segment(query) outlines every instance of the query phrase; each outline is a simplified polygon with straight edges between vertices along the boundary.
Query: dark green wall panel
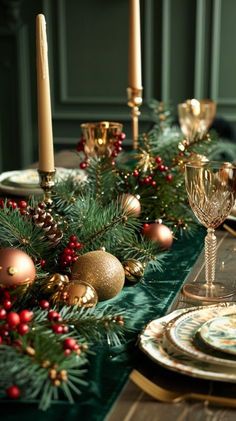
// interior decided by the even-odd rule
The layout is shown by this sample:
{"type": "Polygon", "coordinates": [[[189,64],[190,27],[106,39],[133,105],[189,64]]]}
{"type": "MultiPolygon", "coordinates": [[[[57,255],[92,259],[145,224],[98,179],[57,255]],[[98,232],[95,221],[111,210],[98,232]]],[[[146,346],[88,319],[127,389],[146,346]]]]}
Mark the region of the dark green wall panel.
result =
{"type": "MultiPolygon", "coordinates": [[[[45,13],[47,22],[53,122],[55,149],[74,147],[80,135],[80,124],[85,121],[104,120],[116,120],[124,123],[125,130],[130,136],[130,111],[127,105],[126,91],[128,79],[128,0],[12,0],[0,1],[0,171],[10,169],[24,167],[37,158],[37,112],[35,54],[35,18],[37,13],[45,13]]],[[[189,97],[211,97],[218,102],[218,114],[236,124],[236,55],[233,48],[236,43],[236,26],[234,22],[236,14],[236,0],[140,0],[141,8],[142,40],[142,62],[144,93],[144,101],[140,124],[141,132],[150,126],[151,122],[147,103],[152,98],[162,99],[175,105],[189,97]]]]}

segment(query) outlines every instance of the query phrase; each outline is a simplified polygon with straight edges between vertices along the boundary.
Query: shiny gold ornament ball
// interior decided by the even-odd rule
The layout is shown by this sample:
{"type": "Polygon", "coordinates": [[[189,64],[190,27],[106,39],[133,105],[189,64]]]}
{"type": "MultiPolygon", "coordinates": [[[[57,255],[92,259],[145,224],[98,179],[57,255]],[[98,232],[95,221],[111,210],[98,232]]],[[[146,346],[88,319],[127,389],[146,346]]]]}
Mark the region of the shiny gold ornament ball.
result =
{"type": "Polygon", "coordinates": [[[92,307],[96,306],[96,305],[98,301],[98,297],[97,293],[93,287],[94,286],[92,286],[85,282],[81,282],[77,283],[76,281],[72,281],[63,291],[64,300],[63,298],[63,300],[65,304],[70,305],[75,305],[79,307],[86,307],[84,308],[92,307]]]}
{"type": "Polygon", "coordinates": [[[146,229],[145,227],[144,235],[151,240],[158,243],[162,249],[166,249],[170,248],[173,242],[173,236],[171,231],[166,225],[159,223],[152,223],[154,224],[150,224],[146,229]]]}
{"type": "Polygon", "coordinates": [[[63,275],[58,273],[57,273],[50,275],[46,280],[45,285],[42,286],[42,292],[47,293],[53,294],[56,292],[62,291],[65,287],[65,286],[69,284],[69,279],[67,275],[63,275]]]}
{"type": "Polygon", "coordinates": [[[112,298],[120,292],[124,285],[125,277],[123,266],[117,258],[108,252],[97,250],[90,252],[78,257],[72,268],[72,280],[74,280],[78,283],[85,282],[93,286],[97,293],[99,301],[106,300],[112,298]]]}
{"type": "Polygon", "coordinates": [[[122,207],[127,215],[129,216],[133,216],[137,217],[140,215],[141,211],[141,205],[139,200],[134,196],[130,194],[124,194],[126,195],[122,196],[121,203],[122,203],[122,207]]]}
{"type": "Polygon", "coordinates": [[[135,283],[139,281],[142,277],[144,273],[144,268],[143,264],[139,261],[135,259],[129,259],[125,261],[124,260],[123,265],[125,273],[125,278],[130,282],[135,283]]]}
{"type": "Polygon", "coordinates": [[[0,286],[5,287],[18,286],[32,283],[34,280],[36,275],[36,271],[34,263],[32,259],[24,252],[19,249],[13,248],[2,248],[0,251],[0,286]]]}

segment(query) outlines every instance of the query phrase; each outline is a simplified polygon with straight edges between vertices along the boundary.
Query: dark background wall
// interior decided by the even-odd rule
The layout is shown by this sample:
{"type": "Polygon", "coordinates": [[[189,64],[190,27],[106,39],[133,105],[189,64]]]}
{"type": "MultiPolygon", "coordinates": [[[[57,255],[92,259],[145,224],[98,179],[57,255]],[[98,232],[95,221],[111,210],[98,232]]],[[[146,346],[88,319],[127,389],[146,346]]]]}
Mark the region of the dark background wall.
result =
{"type": "MultiPolygon", "coordinates": [[[[128,82],[128,0],[0,0],[0,171],[25,167],[37,158],[37,122],[36,99],[35,42],[35,17],[37,13],[45,13],[47,22],[54,136],[55,149],[73,148],[80,136],[80,122],[99,120],[111,120],[123,122],[129,138],[130,128],[130,111],[127,106],[126,90],[128,82]]],[[[174,105],[188,98],[194,97],[198,98],[211,97],[218,102],[218,114],[233,125],[236,125],[236,0],[141,0],[142,34],[142,55],[144,98],[141,120],[141,131],[150,126],[150,116],[147,104],[151,98],[161,99],[174,105]]]]}

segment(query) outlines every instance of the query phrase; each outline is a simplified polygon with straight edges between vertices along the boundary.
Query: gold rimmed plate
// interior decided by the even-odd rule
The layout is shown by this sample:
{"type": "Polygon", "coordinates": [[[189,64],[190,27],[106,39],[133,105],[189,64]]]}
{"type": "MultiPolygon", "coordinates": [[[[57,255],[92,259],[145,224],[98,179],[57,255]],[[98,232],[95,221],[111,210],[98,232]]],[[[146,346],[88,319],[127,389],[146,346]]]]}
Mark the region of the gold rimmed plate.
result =
{"type": "MultiPolygon", "coordinates": [[[[5,172],[0,175],[0,193],[13,195],[20,196],[27,196],[36,195],[34,196],[42,195],[42,190],[39,186],[39,177],[37,169],[27,169],[25,170],[20,170],[5,172]]],[[[79,169],[68,169],[59,167],[61,168],[56,168],[56,181],[59,181],[68,177],[69,176],[75,177],[78,182],[85,181],[86,177],[85,172],[79,169]]]]}
{"type": "Polygon", "coordinates": [[[233,360],[223,356],[215,355],[205,352],[205,350],[198,346],[200,344],[194,338],[204,323],[216,317],[223,316],[236,313],[236,303],[221,303],[211,306],[205,306],[196,308],[193,310],[183,314],[173,320],[167,325],[165,338],[166,342],[166,345],[185,355],[198,361],[206,362],[212,365],[228,367],[236,367],[236,359],[233,360]]]}
{"type": "MultiPolygon", "coordinates": [[[[193,377],[217,381],[220,381],[236,383],[236,368],[233,367],[219,366],[215,364],[211,364],[206,361],[200,361],[192,358],[176,349],[171,349],[165,345],[165,330],[168,324],[179,316],[183,316],[194,309],[192,307],[191,309],[177,310],[170,314],[161,318],[154,320],[148,324],[140,336],[139,343],[140,348],[147,356],[160,365],[170,370],[193,377]]],[[[225,307],[231,306],[231,303],[225,303],[225,307]]]]}

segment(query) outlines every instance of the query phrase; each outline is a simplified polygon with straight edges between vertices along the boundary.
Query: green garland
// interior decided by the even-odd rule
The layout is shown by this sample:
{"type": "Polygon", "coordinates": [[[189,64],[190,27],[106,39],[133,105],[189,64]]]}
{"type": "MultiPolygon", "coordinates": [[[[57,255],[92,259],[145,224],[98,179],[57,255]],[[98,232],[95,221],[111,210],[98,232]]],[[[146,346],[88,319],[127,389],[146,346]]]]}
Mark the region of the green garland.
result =
{"type": "Polygon", "coordinates": [[[80,387],[84,385],[83,375],[90,344],[105,339],[108,344],[118,345],[124,338],[124,333],[128,329],[127,320],[128,316],[123,311],[111,308],[79,309],[75,306],[70,307],[59,303],[48,312],[45,307],[49,302],[53,303],[53,296],[57,290],[57,284],[51,290],[47,290],[48,280],[52,274],[58,273],[70,276],[72,264],[63,264],[63,254],[72,236],[76,237],[77,245],[76,256],[102,248],[114,255],[122,262],[128,259],[137,259],[146,267],[150,262],[153,270],[162,270],[165,257],[158,244],[149,240],[142,235],[142,224],[160,219],[176,233],[189,232],[194,228],[194,222],[187,203],[183,177],[183,163],[197,153],[204,154],[209,151],[214,143],[213,139],[208,136],[201,142],[189,144],[184,140],[178,128],[171,126],[171,113],[160,103],[153,101],[152,105],[155,121],[153,129],[140,137],[140,150],[136,153],[121,153],[114,166],[113,158],[90,159],[85,181],[81,183],[74,176],[57,183],[53,197],[53,206],[49,215],[42,204],[34,199],[23,208],[6,199],[0,211],[0,247],[20,248],[34,260],[37,273],[36,281],[31,285],[0,292],[0,337],[2,341],[0,348],[0,391],[4,397],[6,388],[10,394],[18,391],[10,388],[14,385],[20,388],[23,397],[30,399],[39,399],[41,409],[47,409],[53,399],[58,399],[60,389],[72,403],[74,394],[80,393],[80,387]],[[128,193],[139,197],[142,212],[138,219],[124,208],[123,195],[128,193]],[[27,323],[18,320],[23,309],[34,310],[27,323]],[[74,345],[68,348],[64,345],[71,339],[74,345]]]}

